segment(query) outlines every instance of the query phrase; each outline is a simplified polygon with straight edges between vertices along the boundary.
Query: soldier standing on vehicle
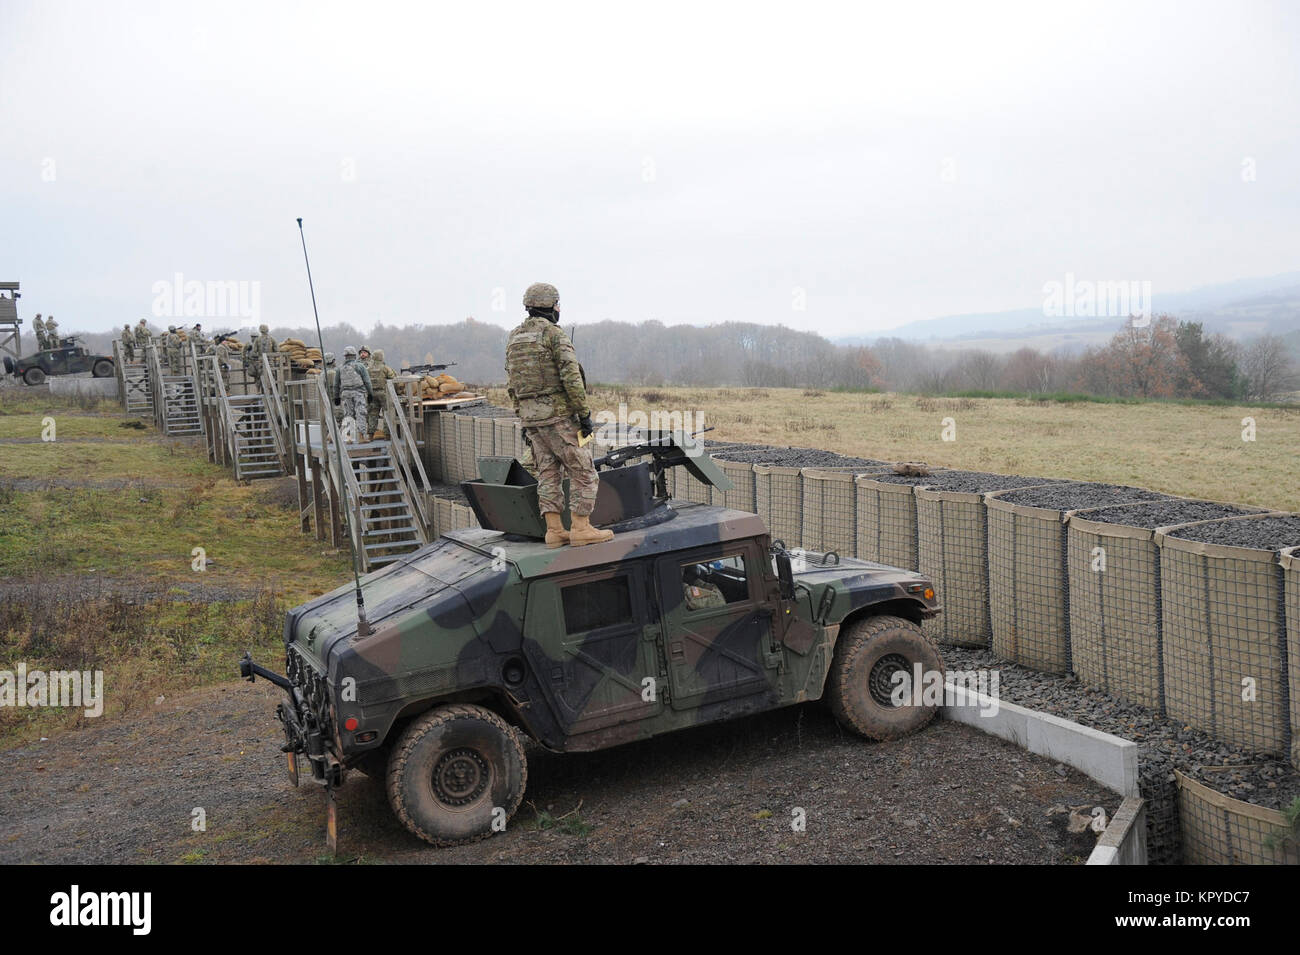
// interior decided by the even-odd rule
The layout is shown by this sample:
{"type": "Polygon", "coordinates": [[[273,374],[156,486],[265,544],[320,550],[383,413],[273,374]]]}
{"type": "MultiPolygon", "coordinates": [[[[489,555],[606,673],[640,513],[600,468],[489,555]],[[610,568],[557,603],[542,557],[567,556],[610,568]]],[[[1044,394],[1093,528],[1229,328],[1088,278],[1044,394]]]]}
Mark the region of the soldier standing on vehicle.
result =
{"type": "Polygon", "coordinates": [[[559,293],[553,285],[537,282],[527,289],[522,300],[529,317],[509,334],[506,352],[507,387],[534,457],[538,478],[539,508],[546,523],[546,543],[549,547],[578,546],[613,539],[613,531],[596,529],[589,523],[599,483],[590,452],[579,442],[592,434],[591,412],[577,359],[568,337],[559,327],[559,293]],[[569,477],[572,530],[564,531],[561,518],[563,502],[562,479],[569,477]]]}
{"type": "Polygon", "coordinates": [[[58,324],[52,314],[46,319],[45,326],[47,347],[51,349],[56,349],[61,347],[61,342],[58,335],[58,324]]]}
{"type": "Polygon", "coordinates": [[[385,364],[383,349],[375,349],[367,366],[374,390],[374,395],[368,409],[369,416],[368,423],[369,432],[373,435],[387,407],[388,397],[386,382],[396,377],[396,372],[385,364]]]}
{"type": "Polygon", "coordinates": [[[351,417],[354,423],[353,434],[364,441],[369,439],[368,433],[363,435],[359,434],[367,425],[367,402],[373,391],[369,374],[365,365],[358,360],[356,347],[350,345],[344,348],[344,362],[338,371],[335,383],[333,398],[336,404],[341,404],[343,418],[351,417]]]}
{"type": "Polygon", "coordinates": [[[36,337],[38,347],[38,351],[44,351],[48,347],[44,323],[41,314],[37,313],[32,323],[33,330],[36,337]]]}

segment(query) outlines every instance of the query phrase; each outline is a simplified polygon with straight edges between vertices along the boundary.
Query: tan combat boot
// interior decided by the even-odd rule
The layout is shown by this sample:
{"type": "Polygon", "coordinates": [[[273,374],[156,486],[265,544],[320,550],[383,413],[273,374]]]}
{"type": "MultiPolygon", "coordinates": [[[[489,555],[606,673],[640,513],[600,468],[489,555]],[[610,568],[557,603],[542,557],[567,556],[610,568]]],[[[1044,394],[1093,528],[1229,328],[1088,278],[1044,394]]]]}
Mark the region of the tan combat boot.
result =
{"type": "Polygon", "coordinates": [[[545,538],[545,542],[548,548],[557,548],[570,543],[570,533],[563,528],[560,514],[556,512],[547,512],[543,514],[547,528],[545,538]]]}
{"type": "Polygon", "coordinates": [[[569,545],[578,546],[612,540],[614,535],[613,531],[594,528],[591,524],[589,516],[583,515],[573,515],[572,526],[569,536],[569,545]]]}

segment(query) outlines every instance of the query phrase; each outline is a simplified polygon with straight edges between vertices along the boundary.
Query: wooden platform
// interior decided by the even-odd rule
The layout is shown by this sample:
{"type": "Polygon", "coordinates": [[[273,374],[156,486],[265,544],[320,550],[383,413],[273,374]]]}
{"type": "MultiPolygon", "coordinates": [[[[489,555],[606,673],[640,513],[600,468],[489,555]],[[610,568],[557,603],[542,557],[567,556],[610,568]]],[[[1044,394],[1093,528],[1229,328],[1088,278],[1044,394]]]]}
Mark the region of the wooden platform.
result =
{"type": "Polygon", "coordinates": [[[422,400],[421,404],[425,409],[442,410],[450,410],[455,408],[478,405],[486,402],[486,395],[471,395],[449,398],[422,400]]]}

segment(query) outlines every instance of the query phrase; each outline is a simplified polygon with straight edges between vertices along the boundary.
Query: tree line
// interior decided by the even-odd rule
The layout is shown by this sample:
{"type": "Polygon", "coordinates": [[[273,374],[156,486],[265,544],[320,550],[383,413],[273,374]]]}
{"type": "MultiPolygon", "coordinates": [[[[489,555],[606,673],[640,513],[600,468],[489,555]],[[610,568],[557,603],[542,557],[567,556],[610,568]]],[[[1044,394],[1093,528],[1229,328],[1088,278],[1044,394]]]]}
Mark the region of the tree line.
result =
{"type": "MultiPolygon", "coordinates": [[[[1039,394],[1069,392],[1112,397],[1276,400],[1300,388],[1294,356],[1286,339],[1268,334],[1244,343],[1204,331],[1202,324],[1164,316],[1125,322],[1108,343],[1071,355],[1025,347],[1009,354],[915,343],[885,336],[868,345],[838,345],[815,333],[745,322],[725,322],[708,326],[667,326],[657,321],[631,323],[609,321],[563,326],[573,339],[589,381],[649,386],[748,386],[861,389],[923,393],[1000,392],[1039,394]]],[[[340,354],[347,343],[385,349],[386,362],[396,369],[419,363],[456,362],[451,371],[463,381],[480,385],[503,383],[507,329],[471,318],[450,325],[377,325],[366,335],[346,323],[323,329],[326,349],[340,354]]],[[[315,329],[273,327],[272,336],[316,342],[315,329]]],[[[109,350],[111,334],[80,335],[91,348],[109,350]]]]}

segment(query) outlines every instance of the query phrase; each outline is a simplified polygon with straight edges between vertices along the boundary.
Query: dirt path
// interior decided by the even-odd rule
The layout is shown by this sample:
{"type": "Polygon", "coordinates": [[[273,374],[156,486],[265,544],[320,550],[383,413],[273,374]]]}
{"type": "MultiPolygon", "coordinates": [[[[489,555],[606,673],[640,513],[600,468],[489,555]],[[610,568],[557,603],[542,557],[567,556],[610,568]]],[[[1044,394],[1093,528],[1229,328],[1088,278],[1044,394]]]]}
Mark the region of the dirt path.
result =
{"type": "MultiPolygon", "coordinates": [[[[874,745],[843,733],[821,707],[812,704],[592,754],[556,755],[531,748],[527,800],[505,833],[473,845],[437,851],[409,837],[389,812],[381,785],[355,772],[339,793],[340,861],[444,863],[899,862],[1080,863],[1096,837],[1067,834],[1065,807],[1102,805],[1112,814],[1120,799],[1078,774],[961,725],[939,721],[914,738],[874,745]],[[805,810],[806,831],[792,830],[795,807],[805,810]]],[[[324,793],[309,781],[294,791],[285,778],[274,711],[278,691],[266,683],[233,682],[164,701],[141,714],[0,753],[0,863],[307,862],[323,859],[324,793]],[[198,808],[205,817],[207,831],[192,831],[198,808]]]]}

